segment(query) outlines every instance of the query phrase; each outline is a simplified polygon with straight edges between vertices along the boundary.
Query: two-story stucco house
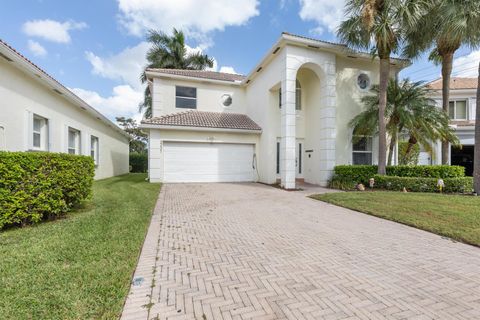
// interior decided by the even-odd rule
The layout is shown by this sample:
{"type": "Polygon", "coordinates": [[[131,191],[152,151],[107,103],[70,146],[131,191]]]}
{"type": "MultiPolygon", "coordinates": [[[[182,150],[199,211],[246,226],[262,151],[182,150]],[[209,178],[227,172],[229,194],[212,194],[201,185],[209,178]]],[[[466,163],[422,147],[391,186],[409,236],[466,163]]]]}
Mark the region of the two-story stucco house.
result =
{"type": "Polygon", "coordinates": [[[129,136],[104,116],[86,103],[61,84],[6,43],[0,40],[0,151],[18,151],[63,152],[67,153],[92,156],[95,163],[95,178],[100,179],[129,172],[129,136]]]}
{"type": "MultiPolygon", "coordinates": [[[[255,68],[246,76],[205,71],[150,69],[146,71],[153,99],[152,107],[153,117],[142,122],[142,127],[149,132],[149,177],[151,182],[209,182],[258,181],[271,184],[278,181],[287,189],[295,188],[298,180],[325,186],[336,164],[370,164],[376,160],[376,140],[366,136],[358,143],[352,144],[352,131],[347,124],[361,109],[360,98],[369,91],[371,85],[378,82],[378,60],[373,60],[369,54],[355,52],[342,45],[284,33],[255,68]]],[[[407,65],[408,61],[391,59],[392,76],[407,65]]]]}
{"type": "MultiPolygon", "coordinates": [[[[449,115],[451,119],[451,126],[455,128],[458,137],[462,146],[461,148],[450,147],[450,165],[460,165],[466,167],[466,174],[471,176],[473,173],[475,118],[477,86],[478,82],[478,78],[471,78],[453,77],[450,82],[450,88],[449,115]]],[[[441,142],[435,142],[431,153],[425,152],[421,159],[423,160],[420,164],[441,164],[441,142]]],[[[435,100],[438,107],[442,107],[442,79],[440,78],[428,84],[428,86],[432,91],[431,98],[435,100]]]]}

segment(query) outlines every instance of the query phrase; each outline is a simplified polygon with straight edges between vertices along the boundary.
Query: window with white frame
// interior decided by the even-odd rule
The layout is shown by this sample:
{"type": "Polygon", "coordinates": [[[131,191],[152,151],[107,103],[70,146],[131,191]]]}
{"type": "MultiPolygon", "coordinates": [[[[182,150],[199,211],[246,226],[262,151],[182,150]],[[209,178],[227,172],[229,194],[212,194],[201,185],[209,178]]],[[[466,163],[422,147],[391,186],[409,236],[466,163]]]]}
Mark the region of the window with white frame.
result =
{"type": "Polygon", "coordinates": [[[99,141],[98,137],[92,136],[91,135],[90,144],[90,154],[94,161],[95,165],[98,165],[99,151],[99,141]]]}
{"type": "Polygon", "coordinates": [[[295,106],[296,110],[301,110],[302,108],[301,103],[302,98],[301,91],[302,93],[301,85],[298,79],[296,81],[296,93],[295,106]]]}
{"type": "Polygon", "coordinates": [[[352,144],[352,161],[353,165],[372,165],[372,137],[354,137],[352,144]]]}
{"type": "Polygon", "coordinates": [[[455,120],[468,120],[468,114],[467,101],[465,100],[455,100],[449,102],[449,115],[450,119],[455,120]]]}
{"type": "Polygon", "coordinates": [[[190,87],[176,86],[176,108],[195,109],[197,108],[197,89],[193,87],[190,87]]]}
{"type": "Polygon", "coordinates": [[[48,151],[48,120],[45,118],[35,114],[33,115],[32,132],[32,149],[37,150],[48,151]]]}
{"type": "Polygon", "coordinates": [[[80,131],[76,129],[69,127],[68,130],[68,153],[71,154],[80,154],[81,150],[81,140],[80,131]]]}

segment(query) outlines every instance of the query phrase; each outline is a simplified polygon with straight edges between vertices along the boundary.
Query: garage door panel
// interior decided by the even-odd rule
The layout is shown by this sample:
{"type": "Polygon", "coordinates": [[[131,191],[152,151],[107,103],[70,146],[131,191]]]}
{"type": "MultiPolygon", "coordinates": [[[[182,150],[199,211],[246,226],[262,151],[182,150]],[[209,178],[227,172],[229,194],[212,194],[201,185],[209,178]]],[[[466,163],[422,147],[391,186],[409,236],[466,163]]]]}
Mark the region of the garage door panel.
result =
{"type": "Polygon", "coordinates": [[[245,182],[254,180],[254,170],[252,166],[254,145],[240,144],[221,144],[199,143],[164,142],[164,182],[245,182]]]}

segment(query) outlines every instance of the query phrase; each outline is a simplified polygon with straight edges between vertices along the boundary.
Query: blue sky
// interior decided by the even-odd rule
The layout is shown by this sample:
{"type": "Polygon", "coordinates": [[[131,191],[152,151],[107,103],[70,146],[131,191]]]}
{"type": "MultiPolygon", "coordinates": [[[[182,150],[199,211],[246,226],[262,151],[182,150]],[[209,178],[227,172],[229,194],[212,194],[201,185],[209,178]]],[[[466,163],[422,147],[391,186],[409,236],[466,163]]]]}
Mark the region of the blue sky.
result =
{"type": "MultiPolygon", "coordinates": [[[[116,116],[132,116],[138,119],[137,105],[141,100],[143,89],[138,79],[145,61],[144,56],[148,46],[144,39],[146,30],[153,28],[169,32],[174,26],[183,30],[187,33],[187,44],[194,50],[201,50],[216,59],[216,70],[246,74],[251,70],[284,31],[331,41],[336,41],[334,30],[343,17],[343,0],[164,0],[100,0],[69,1],[51,0],[32,0],[28,1],[3,1],[0,13],[0,37],[100,111],[112,119],[116,116]]],[[[476,70],[480,56],[480,52],[462,48],[456,55],[454,75],[463,76],[476,76],[476,70]]],[[[420,80],[431,80],[439,77],[440,71],[424,57],[414,62],[413,66],[402,72],[400,76],[420,80]]]]}

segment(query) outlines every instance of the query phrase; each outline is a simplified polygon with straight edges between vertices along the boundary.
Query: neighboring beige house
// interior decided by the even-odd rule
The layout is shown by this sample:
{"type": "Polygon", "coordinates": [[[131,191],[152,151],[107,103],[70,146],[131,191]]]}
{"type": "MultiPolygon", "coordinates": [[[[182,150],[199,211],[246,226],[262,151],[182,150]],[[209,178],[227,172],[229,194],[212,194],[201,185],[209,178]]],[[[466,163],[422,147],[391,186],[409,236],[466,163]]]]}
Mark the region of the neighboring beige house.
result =
{"type": "MultiPolygon", "coordinates": [[[[377,157],[376,142],[367,136],[358,144],[352,145],[352,132],[347,123],[361,111],[360,98],[367,93],[372,83],[378,83],[378,59],[373,60],[369,54],[352,51],[344,45],[283,33],[280,38],[256,67],[246,76],[205,71],[150,69],[146,71],[153,98],[153,118],[142,122],[142,127],[149,132],[149,174],[151,182],[203,182],[258,181],[266,183],[280,182],[287,189],[296,188],[296,180],[325,186],[336,164],[371,164],[377,157]]],[[[391,59],[392,77],[408,64],[407,60],[391,59]]]]}
{"type": "Polygon", "coordinates": [[[95,178],[99,179],[127,173],[129,169],[129,136],[107,118],[90,106],[45,72],[0,39],[0,150],[13,151],[44,151],[88,155],[93,157],[96,165],[95,178]]]}
{"type": "MultiPolygon", "coordinates": [[[[451,121],[451,126],[455,128],[458,137],[462,145],[462,148],[450,147],[450,164],[465,166],[467,175],[472,175],[473,171],[474,148],[476,99],[478,79],[472,78],[452,77],[450,84],[450,105],[449,110],[451,121]]],[[[422,151],[420,164],[441,164],[441,142],[434,143],[431,153],[422,151]]],[[[442,80],[441,78],[427,84],[433,90],[431,98],[435,100],[438,107],[442,108],[442,80]]]]}

